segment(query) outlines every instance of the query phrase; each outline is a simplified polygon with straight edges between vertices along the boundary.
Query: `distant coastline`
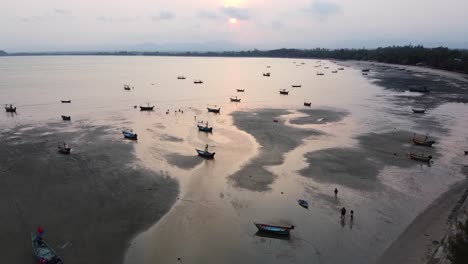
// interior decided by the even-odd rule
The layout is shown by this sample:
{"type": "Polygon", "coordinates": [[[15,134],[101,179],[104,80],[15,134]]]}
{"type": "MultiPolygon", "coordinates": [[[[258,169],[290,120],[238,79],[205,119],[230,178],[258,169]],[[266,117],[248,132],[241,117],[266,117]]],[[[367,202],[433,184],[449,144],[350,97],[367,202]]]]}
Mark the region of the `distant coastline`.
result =
{"type": "Polygon", "coordinates": [[[0,50],[0,56],[171,56],[194,57],[253,57],[276,58],[318,59],[353,60],[382,62],[385,63],[429,67],[444,70],[468,74],[468,50],[458,49],[451,49],[444,47],[430,48],[426,48],[422,46],[395,46],[373,49],[325,49],[321,48],[309,49],[292,49],[256,50],[258,49],[244,51],[196,52],[171,52],[149,51],[122,51],[56,52],[22,52],[10,53],[0,50]]]}

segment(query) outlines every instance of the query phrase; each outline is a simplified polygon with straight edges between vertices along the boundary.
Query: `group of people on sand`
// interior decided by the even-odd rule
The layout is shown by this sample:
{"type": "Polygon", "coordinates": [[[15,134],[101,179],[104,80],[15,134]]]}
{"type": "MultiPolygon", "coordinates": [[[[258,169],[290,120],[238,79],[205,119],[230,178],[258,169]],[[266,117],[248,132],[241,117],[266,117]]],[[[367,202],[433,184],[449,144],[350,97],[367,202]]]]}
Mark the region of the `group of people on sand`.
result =
{"type": "MultiPolygon", "coordinates": [[[[347,211],[345,207],[342,207],[341,212],[340,210],[341,214],[341,220],[343,221],[345,220],[347,211]]],[[[352,209],[350,212],[350,219],[352,223],[354,219],[354,212],[352,209]]],[[[336,200],[338,195],[338,190],[336,187],[334,191],[335,197],[336,200]]]]}

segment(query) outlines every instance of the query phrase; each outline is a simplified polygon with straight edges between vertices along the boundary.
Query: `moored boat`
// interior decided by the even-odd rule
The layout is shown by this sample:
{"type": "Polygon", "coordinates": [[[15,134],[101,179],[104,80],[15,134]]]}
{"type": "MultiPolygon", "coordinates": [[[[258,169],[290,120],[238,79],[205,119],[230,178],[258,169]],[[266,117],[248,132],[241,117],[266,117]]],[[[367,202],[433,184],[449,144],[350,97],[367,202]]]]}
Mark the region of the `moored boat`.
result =
{"type": "Polygon", "coordinates": [[[413,113],[425,113],[426,109],[424,109],[412,108],[413,113]]]}
{"type": "Polygon", "coordinates": [[[429,88],[428,90],[427,86],[424,86],[420,87],[415,87],[409,88],[409,91],[412,92],[426,93],[429,92],[429,88]]]}
{"type": "Polygon", "coordinates": [[[215,155],[215,152],[209,152],[208,149],[208,145],[206,145],[205,148],[205,150],[195,149],[198,155],[199,156],[200,156],[207,159],[213,159],[215,155]]]}
{"type": "Polygon", "coordinates": [[[409,153],[409,155],[411,159],[425,162],[430,162],[432,160],[432,156],[431,155],[427,156],[421,155],[423,154],[409,153]]]}
{"type": "Polygon", "coordinates": [[[412,141],[415,145],[419,145],[428,147],[432,147],[432,145],[436,142],[433,140],[428,140],[428,136],[425,136],[424,140],[418,139],[416,136],[416,134],[414,134],[412,140],[412,141]]]}
{"type": "Polygon", "coordinates": [[[61,100],[61,103],[71,103],[71,100],[61,100]]]}
{"type": "Polygon", "coordinates": [[[263,73],[263,76],[266,77],[270,77],[271,75],[271,73],[267,72],[269,73],[263,73]]]}
{"type": "Polygon", "coordinates": [[[177,79],[182,80],[186,79],[186,77],[181,75],[177,77],[177,79]]]}
{"type": "Polygon", "coordinates": [[[340,67],[342,68],[338,68],[338,70],[344,70],[344,67],[340,67]]]}
{"type": "Polygon", "coordinates": [[[282,95],[288,95],[289,93],[289,91],[285,89],[282,89],[278,92],[282,95]]]}
{"type": "Polygon", "coordinates": [[[230,101],[233,102],[241,102],[241,98],[239,98],[236,96],[234,97],[230,97],[230,101]]]}
{"type": "Polygon", "coordinates": [[[194,84],[203,84],[203,81],[199,80],[194,80],[194,84]]]}
{"type": "Polygon", "coordinates": [[[139,139],[138,138],[137,134],[129,131],[122,131],[123,135],[125,139],[135,140],[139,139]]]}
{"type": "Polygon", "coordinates": [[[273,234],[280,235],[286,235],[286,236],[290,234],[290,230],[294,229],[294,226],[280,226],[265,224],[259,223],[255,223],[254,221],[254,225],[258,228],[259,231],[273,234]]]}
{"type": "Polygon", "coordinates": [[[68,116],[62,115],[61,114],[62,120],[66,121],[70,121],[71,120],[71,116],[68,116]]]}
{"type": "Polygon", "coordinates": [[[33,233],[31,233],[31,237],[33,252],[38,262],[42,264],[63,264],[63,260],[61,258],[42,238],[43,237],[38,236],[33,233]]]}
{"type": "Polygon", "coordinates": [[[311,106],[311,102],[307,101],[305,101],[304,104],[304,106],[310,107],[311,106]]]}
{"type": "Polygon", "coordinates": [[[138,106],[140,107],[140,111],[153,111],[155,106],[150,106],[148,102],[147,106],[138,106]]]}
{"type": "Polygon", "coordinates": [[[124,90],[131,90],[131,87],[130,86],[125,84],[124,86],[124,90]]]}
{"type": "Polygon", "coordinates": [[[337,73],[339,71],[335,70],[333,71],[331,72],[333,73],[337,73]]]}
{"type": "Polygon", "coordinates": [[[212,133],[213,127],[209,127],[208,124],[208,122],[207,122],[203,125],[199,125],[202,124],[203,124],[203,122],[199,122],[199,124],[197,124],[198,130],[204,132],[212,133]]]}
{"type": "Polygon", "coordinates": [[[299,198],[298,203],[299,205],[304,208],[308,209],[309,206],[307,201],[300,199],[299,198]]]}
{"type": "Polygon", "coordinates": [[[72,149],[68,146],[67,146],[65,142],[59,142],[58,145],[58,152],[62,154],[70,154],[71,150],[72,149]]]}
{"type": "Polygon", "coordinates": [[[237,92],[244,92],[246,90],[244,89],[236,89],[237,92]]]}
{"type": "Polygon", "coordinates": [[[293,88],[299,88],[303,85],[292,85],[293,88]]]}
{"type": "Polygon", "coordinates": [[[370,69],[369,68],[366,68],[362,69],[363,74],[364,73],[366,73],[370,72],[370,69]]]}
{"type": "Polygon", "coordinates": [[[220,113],[220,108],[218,107],[219,108],[207,107],[208,112],[219,113],[220,113]]]}
{"type": "Polygon", "coordinates": [[[321,72],[317,72],[316,75],[321,76],[325,75],[325,74],[321,72]]]}
{"type": "Polygon", "coordinates": [[[11,104],[9,105],[5,105],[5,108],[6,112],[16,112],[16,107],[15,107],[11,104]]]}

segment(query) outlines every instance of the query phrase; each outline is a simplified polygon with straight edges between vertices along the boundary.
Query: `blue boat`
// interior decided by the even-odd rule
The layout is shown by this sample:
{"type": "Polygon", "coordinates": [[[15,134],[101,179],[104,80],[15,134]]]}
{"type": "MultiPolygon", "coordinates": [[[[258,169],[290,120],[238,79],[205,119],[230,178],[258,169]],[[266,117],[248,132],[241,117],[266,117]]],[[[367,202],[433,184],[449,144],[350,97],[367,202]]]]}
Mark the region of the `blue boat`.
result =
{"type": "Polygon", "coordinates": [[[198,155],[204,158],[209,159],[213,159],[215,154],[215,152],[209,152],[208,149],[208,145],[206,145],[205,150],[196,149],[198,155]]]}
{"type": "Polygon", "coordinates": [[[307,201],[299,199],[298,202],[299,205],[304,208],[308,209],[308,205],[309,206],[307,201]]]}
{"type": "Polygon", "coordinates": [[[212,133],[213,127],[203,126],[201,125],[197,125],[197,126],[199,130],[200,131],[205,132],[212,133]]]}
{"type": "Polygon", "coordinates": [[[254,224],[258,229],[259,231],[269,233],[278,235],[282,235],[286,236],[290,234],[290,230],[294,229],[294,226],[278,226],[265,224],[257,223],[254,222],[254,224]]]}
{"type": "Polygon", "coordinates": [[[122,131],[122,132],[124,136],[124,138],[133,140],[137,140],[137,134],[135,133],[130,132],[126,131],[122,131]]]}
{"type": "Polygon", "coordinates": [[[50,248],[42,238],[38,236],[33,233],[31,233],[31,238],[33,250],[35,256],[39,263],[50,264],[61,264],[65,263],[63,261],[52,248],[50,248]]]}

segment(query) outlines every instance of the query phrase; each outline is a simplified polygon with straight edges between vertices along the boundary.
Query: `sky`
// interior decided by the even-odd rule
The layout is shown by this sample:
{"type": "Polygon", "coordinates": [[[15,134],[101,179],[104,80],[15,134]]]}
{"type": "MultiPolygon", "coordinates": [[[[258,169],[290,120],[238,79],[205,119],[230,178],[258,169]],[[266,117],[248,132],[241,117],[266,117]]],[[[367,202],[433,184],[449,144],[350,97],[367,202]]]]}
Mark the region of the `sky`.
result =
{"type": "Polygon", "coordinates": [[[374,48],[379,46],[404,45],[446,46],[453,48],[468,48],[468,0],[131,0],[1,0],[0,5],[0,49],[8,52],[31,51],[109,51],[116,50],[207,51],[288,48],[374,48]]]}

